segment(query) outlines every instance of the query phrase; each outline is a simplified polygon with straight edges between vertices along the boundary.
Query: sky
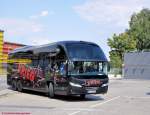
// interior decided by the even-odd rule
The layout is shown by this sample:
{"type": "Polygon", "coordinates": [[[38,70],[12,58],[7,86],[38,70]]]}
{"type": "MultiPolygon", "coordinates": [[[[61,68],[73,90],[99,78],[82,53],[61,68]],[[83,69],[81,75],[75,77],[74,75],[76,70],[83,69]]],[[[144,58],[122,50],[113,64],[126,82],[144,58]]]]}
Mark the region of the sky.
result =
{"type": "Polygon", "coordinates": [[[112,37],[114,33],[118,34],[125,31],[128,27],[129,22],[132,14],[138,12],[144,8],[150,8],[150,0],[92,0],[0,0],[0,29],[4,30],[4,40],[7,41],[19,43],[29,45],[38,45],[45,44],[58,41],[69,40],[77,40],[94,42],[98,44],[104,51],[107,57],[109,57],[109,53],[110,49],[107,43],[107,39],[112,37]]]}

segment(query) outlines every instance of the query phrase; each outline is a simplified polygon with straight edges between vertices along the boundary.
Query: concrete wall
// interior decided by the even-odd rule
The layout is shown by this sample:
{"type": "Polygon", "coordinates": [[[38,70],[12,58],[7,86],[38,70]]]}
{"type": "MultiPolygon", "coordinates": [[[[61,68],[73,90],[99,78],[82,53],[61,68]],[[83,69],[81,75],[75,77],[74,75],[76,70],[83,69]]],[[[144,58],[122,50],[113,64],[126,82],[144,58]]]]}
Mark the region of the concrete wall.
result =
{"type": "Polygon", "coordinates": [[[126,53],[124,56],[124,63],[123,72],[123,76],[126,78],[144,79],[150,79],[150,52],[136,52],[132,53],[126,53]]]}

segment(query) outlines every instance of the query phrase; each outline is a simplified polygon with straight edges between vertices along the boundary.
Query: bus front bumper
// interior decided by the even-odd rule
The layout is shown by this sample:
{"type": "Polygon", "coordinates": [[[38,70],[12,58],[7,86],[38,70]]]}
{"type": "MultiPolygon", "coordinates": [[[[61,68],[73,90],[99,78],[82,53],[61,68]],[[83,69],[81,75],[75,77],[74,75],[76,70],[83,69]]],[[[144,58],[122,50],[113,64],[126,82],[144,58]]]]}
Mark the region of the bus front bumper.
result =
{"type": "Polygon", "coordinates": [[[71,86],[70,90],[70,94],[73,95],[87,94],[103,94],[107,93],[108,89],[108,83],[107,83],[105,84],[104,84],[99,87],[85,87],[71,86]]]}

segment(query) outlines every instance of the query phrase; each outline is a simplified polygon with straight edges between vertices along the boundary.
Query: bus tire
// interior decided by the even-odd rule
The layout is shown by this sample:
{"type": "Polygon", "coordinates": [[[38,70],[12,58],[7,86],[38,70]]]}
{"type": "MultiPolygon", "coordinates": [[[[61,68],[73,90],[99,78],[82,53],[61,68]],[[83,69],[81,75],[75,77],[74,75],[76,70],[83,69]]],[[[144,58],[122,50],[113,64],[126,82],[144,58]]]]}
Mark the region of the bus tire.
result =
{"type": "Polygon", "coordinates": [[[52,98],[54,97],[54,87],[51,81],[49,84],[49,90],[48,88],[49,92],[49,97],[52,98]]]}
{"type": "Polygon", "coordinates": [[[83,99],[85,99],[86,95],[84,94],[80,94],[80,98],[83,99]]]}
{"type": "Polygon", "coordinates": [[[19,92],[22,92],[23,88],[21,80],[18,80],[17,83],[17,88],[19,92]]]}
{"type": "Polygon", "coordinates": [[[13,79],[12,82],[12,89],[15,91],[17,91],[17,83],[15,79],[13,79]]]}

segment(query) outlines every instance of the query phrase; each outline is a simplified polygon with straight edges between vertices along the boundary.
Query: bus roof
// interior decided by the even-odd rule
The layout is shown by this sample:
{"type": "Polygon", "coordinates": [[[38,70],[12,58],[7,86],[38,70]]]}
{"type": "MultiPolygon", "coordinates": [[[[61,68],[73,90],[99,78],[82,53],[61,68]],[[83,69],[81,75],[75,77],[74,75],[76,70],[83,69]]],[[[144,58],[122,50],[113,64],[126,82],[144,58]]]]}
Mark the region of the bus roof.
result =
{"type": "MultiPolygon", "coordinates": [[[[19,48],[17,48],[11,52],[10,51],[9,55],[19,53],[33,52],[31,53],[36,54],[44,52],[51,52],[55,50],[56,50],[57,47],[60,46],[64,48],[65,51],[66,49],[66,44],[79,44],[77,43],[83,44],[87,44],[91,45],[98,46],[97,44],[91,42],[81,41],[58,41],[60,42],[56,42],[43,45],[35,46],[27,46],[19,48]]],[[[103,57],[102,61],[107,61],[106,57],[104,56],[106,55],[102,56],[103,57]]]]}
{"type": "Polygon", "coordinates": [[[52,48],[52,47],[60,45],[61,46],[65,47],[66,44],[80,43],[84,43],[89,44],[98,45],[96,44],[91,42],[81,41],[58,41],[60,42],[56,42],[42,45],[36,46],[26,46],[19,48],[17,48],[10,52],[10,54],[21,52],[36,51],[36,49],[39,49],[40,51],[38,52],[40,52],[44,51],[40,49],[46,48],[44,49],[46,50],[47,48],[47,50],[52,48]]]}

